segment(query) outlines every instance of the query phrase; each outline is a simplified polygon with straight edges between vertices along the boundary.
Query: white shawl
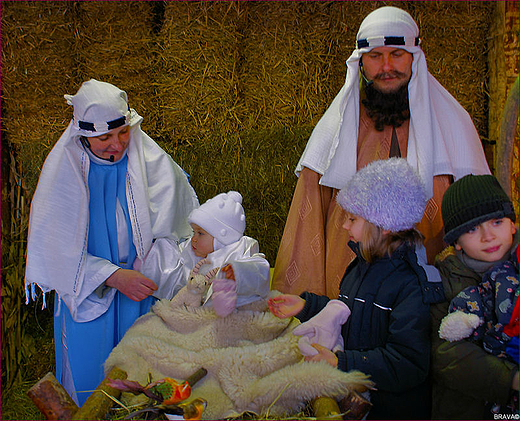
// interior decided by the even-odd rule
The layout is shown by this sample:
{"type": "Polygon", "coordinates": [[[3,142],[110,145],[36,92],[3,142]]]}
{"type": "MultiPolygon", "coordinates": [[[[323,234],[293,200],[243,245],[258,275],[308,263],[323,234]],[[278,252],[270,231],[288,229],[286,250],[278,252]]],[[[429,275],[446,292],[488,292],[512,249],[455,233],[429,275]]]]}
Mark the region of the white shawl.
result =
{"type": "MultiPolygon", "coordinates": [[[[455,180],[467,174],[490,174],[489,169],[478,134],[469,115],[450,93],[428,72],[425,56],[421,48],[417,46],[397,46],[413,54],[412,75],[408,86],[410,110],[410,118],[407,159],[410,165],[421,175],[430,198],[433,191],[433,175],[452,174],[455,180]]],[[[405,11],[392,7],[384,7],[372,12],[361,24],[357,39],[370,39],[370,47],[356,48],[347,61],[346,82],[314,129],[296,168],[297,176],[304,166],[322,175],[320,184],[338,189],[343,188],[348,180],[357,170],[357,149],[359,122],[359,61],[363,54],[376,47],[384,45],[384,36],[402,36],[408,39],[414,39],[419,36],[417,26],[413,20],[405,11]]]]}
{"type": "MultiPolygon", "coordinates": [[[[105,260],[87,254],[89,192],[88,187],[89,157],[81,145],[78,132],[71,122],[46,158],[32,202],[29,225],[25,282],[27,303],[29,299],[29,287],[34,300],[36,284],[44,293],[55,290],[67,305],[75,321],[87,321],[95,319],[107,310],[113,298],[114,290],[101,299],[92,293],[118,267],[105,260]]],[[[126,194],[132,227],[133,241],[139,257],[144,257],[150,248],[154,238],[167,237],[178,241],[189,237],[192,232],[187,220],[189,213],[200,204],[184,172],[140,127],[142,119],[135,111],[131,109],[130,129],[131,137],[128,148],[127,190],[126,194]]]]}

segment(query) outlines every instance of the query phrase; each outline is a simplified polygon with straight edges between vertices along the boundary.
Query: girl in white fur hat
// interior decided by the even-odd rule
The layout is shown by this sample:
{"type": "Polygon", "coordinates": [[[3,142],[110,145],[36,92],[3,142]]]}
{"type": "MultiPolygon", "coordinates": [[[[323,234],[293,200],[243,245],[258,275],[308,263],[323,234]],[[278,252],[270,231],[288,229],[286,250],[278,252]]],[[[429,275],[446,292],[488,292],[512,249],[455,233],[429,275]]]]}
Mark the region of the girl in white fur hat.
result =
{"type": "Polygon", "coordinates": [[[246,225],[241,193],[231,191],[215,196],[190,213],[188,220],[194,232],[190,239],[178,245],[173,241],[166,239],[157,240],[139,268],[140,272],[158,284],[158,289],[154,295],[160,298],[171,299],[187,282],[190,272],[200,260],[207,259],[211,262],[201,267],[201,273],[206,273],[215,268],[219,268],[220,272],[213,281],[206,297],[207,305],[212,305],[219,316],[225,317],[238,307],[266,298],[270,289],[270,266],[264,255],[259,252],[258,240],[243,235],[246,225]]]}
{"type": "Polygon", "coordinates": [[[415,251],[422,238],[414,226],[421,220],[426,203],[426,193],[422,181],[409,164],[402,157],[373,162],[356,173],[338,195],[337,202],[349,214],[343,226],[350,238],[349,245],[357,257],[347,268],[341,282],[339,298],[331,300],[326,296],[305,292],[300,295],[283,294],[269,299],[269,308],[274,315],[283,318],[295,316],[303,323],[292,332],[300,337],[299,348],[307,361],[323,361],[343,371],[359,370],[371,376],[376,389],[370,393],[372,406],[367,419],[430,419],[430,400],[428,383],[430,343],[429,334],[430,325],[429,303],[443,298],[442,285],[428,282],[425,269],[419,265],[415,251]]]}

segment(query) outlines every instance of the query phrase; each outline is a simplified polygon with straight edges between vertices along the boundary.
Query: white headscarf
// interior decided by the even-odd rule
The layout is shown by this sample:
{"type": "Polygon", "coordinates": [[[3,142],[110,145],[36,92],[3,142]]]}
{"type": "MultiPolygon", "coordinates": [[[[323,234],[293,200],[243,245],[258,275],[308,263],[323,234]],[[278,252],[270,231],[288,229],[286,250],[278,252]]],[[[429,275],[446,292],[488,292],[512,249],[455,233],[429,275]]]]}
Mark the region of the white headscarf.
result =
{"type": "Polygon", "coordinates": [[[406,12],[398,8],[387,6],[375,10],[364,19],[357,34],[357,47],[347,61],[346,82],[314,129],[296,168],[296,175],[306,166],[322,175],[320,184],[338,189],[343,188],[357,169],[357,148],[359,124],[359,61],[363,54],[377,47],[389,45],[404,49],[413,54],[412,75],[408,85],[410,110],[410,116],[407,161],[419,173],[425,184],[428,195],[433,196],[433,175],[450,174],[457,179],[469,173],[478,174],[489,174],[489,169],[478,134],[469,115],[450,93],[428,72],[425,56],[419,45],[419,30],[413,18],[406,12]]]}
{"type": "MultiPolygon", "coordinates": [[[[30,286],[34,297],[34,285],[38,285],[44,293],[53,290],[66,302],[74,318],[78,307],[91,291],[82,291],[82,286],[88,281],[85,279],[89,212],[88,178],[90,159],[79,138],[86,132],[77,125],[80,119],[86,120],[83,115],[78,116],[76,104],[74,118],[46,158],[31,205],[28,239],[25,283],[28,300],[30,286]]],[[[197,197],[184,172],[139,126],[143,118],[127,106],[120,109],[130,129],[130,139],[127,150],[128,155],[126,192],[134,243],[138,257],[143,258],[150,249],[153,239],[163,237],[181,240],[191,236],[192,231],[187,221],[188,214],[199,205],[197,197]]],[[[92,80],[83,84],[78,93],[85,87],[89,88],[110,85],[108,90],[99,90],[99,94],[106,97],[111,92],[116,95],[123,92],[112,85],[92,80]]],[[[102,134],[108,127],[94,115],[95,130],[87,132],[102,134]]],[[[67,95],[66,98],[71,105],[74,97],[67,95]]],[[[120,97],[126,104],[126,95],[120,97]]]]}

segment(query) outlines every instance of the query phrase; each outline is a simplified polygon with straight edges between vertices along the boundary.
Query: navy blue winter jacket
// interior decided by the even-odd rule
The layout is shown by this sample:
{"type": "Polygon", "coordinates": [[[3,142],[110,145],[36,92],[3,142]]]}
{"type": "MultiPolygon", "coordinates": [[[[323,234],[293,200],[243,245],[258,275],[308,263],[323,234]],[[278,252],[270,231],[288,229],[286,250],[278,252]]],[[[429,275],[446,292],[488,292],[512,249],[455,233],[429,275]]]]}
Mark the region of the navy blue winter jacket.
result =
{"type": "MultiPolygon", "coordinates": [[[[356,243],[350,242],[349,246],[356,252],[357,257],[348,267],[340,285],[340,299],[348,305],[352,313],[342,328],[345,352],[336,352],[338,359],[338,368],[344,371],[357,370],[370,375],[378,391],[371,391],[372,409],[368,415],[368,419],[430,419],[430,393],[427,380],[429,371],[430,353],[430,312],[427,291],[429,287],[424,270],[418,265],[413,246],[403,244],[389,257],[385,257],[369,264],[361,257],[356,243]]],[[[304,308],[297,316],[304,323],[325,307],[330,298],[303,292],[302,296],[306,301],[304,308]]]]}

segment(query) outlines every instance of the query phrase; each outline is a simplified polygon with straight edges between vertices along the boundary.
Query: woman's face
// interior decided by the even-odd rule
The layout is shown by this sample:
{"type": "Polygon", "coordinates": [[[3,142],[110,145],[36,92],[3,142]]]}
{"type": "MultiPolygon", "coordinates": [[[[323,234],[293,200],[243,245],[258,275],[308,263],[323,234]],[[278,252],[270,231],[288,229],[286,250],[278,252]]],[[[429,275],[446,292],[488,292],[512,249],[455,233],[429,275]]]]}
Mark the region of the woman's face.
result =
{"type": "Polygon", "coordinates": [[[87,137],[87,141],[89,142],[92,153],[98,157],[116,162],[120,160],[128,146],[130,137],[130,129],[128,125],[115,128],[100,136],[92,137],[87,137]],[[114,158],[110,159],[112,155],[114,158]]]}

